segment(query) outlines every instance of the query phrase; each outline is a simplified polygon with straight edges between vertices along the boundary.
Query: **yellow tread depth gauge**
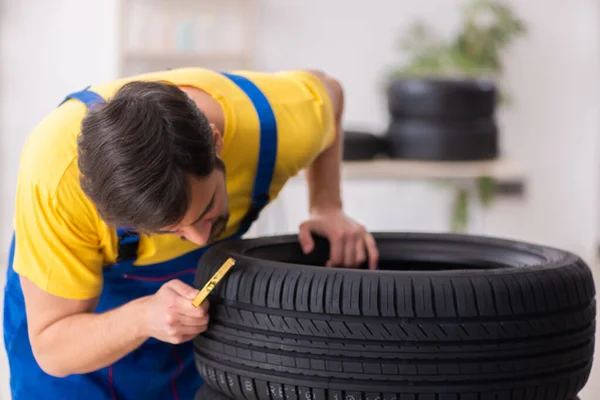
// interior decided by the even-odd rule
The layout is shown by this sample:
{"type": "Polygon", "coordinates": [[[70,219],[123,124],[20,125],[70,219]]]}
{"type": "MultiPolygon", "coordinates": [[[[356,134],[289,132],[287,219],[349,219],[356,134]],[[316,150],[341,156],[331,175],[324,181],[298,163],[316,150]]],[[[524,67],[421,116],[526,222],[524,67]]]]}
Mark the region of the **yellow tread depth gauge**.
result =
{"type": "Polygon", "coordinates": [[[194,307],[198,308],[201,304],[215,287],[227,273],[235,263],[235,260],[229,257],[223,264],[199,292],[193,300],[192,303],[194,307]]]}

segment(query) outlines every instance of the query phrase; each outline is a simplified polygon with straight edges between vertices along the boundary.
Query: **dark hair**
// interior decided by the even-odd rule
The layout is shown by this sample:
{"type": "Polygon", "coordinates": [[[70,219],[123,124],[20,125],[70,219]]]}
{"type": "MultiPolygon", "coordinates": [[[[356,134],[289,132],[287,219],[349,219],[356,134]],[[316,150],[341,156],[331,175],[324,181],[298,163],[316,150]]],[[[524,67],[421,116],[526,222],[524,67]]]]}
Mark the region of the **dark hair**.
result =
{"type": "Polygon", "coordinates": [[[200,178],[208,176],[220,162],[216,156],[212,130],[206,117],[183,91],[170,83],[134,81],[126,84],[107,102],[89,110],[82,123],[78,144],[78,164],[81,174],[81,185],[84,192],[95,204],[101,216],[107,223],[123,227],[135,228],[141,231],[154,231],[180,222],[186,213],[190,199],[188,178],[192,175],[200,178]]]}

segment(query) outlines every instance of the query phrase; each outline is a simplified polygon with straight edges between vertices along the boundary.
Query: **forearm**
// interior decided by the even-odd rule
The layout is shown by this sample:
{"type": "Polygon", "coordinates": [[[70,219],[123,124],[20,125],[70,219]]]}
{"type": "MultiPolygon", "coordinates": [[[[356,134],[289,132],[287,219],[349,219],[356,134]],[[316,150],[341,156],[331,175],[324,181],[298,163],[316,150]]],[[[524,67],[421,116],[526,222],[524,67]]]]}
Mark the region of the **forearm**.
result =
{"type": "Polygon", "coordinates": [[[341,163],[342,159],[343,131],[340,120],[336,120],[336,135],[333,144],[316,158],[312,165],[307,170],[307,178],[309,193],[309,205],[311,213],[342,208],[341,191],[341,163]]]}
{"type": "Polygon", "coordinates": [[[88,373],[105,367],[117,361],[140,346],[147,338],[142,322],[144,298],[130,302],[113,310],[101,314],[89,313],[82,313],[69,316],[55,322],[39,333],[33,342],[34,352],[36,359],[42,368],[51,375],[60,376],[88,373]]]}
{"type": "Polygon", "coordinates": [[[342,208],[341,190],[341,166],[343,155],[343,131],[342,122],[344,110],[344,92],[340,83],[336,80],[322,73],[316,73],[326,86],[332,103],[335,128],[335,137],[332,145],[319,155],[307,171],[307,177],[309,192],[310,209],[311,213],[317,213],[322,211],[339,210],[342,208]]]}

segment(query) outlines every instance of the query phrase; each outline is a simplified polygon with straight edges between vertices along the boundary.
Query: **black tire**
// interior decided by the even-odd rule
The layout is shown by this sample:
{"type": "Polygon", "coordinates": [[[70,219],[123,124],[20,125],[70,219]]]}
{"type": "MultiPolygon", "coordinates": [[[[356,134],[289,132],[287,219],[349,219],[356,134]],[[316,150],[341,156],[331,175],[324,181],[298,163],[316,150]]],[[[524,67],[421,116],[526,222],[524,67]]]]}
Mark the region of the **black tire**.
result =
{"type": "Polygon", "coordinates": [[[225,396],[212,388],[207,384],[203,384],[195,396],[195,400],[231,400],[231,398],[225,396]]]}
{"type": "Polygon", "coordinates": [[[492,117],[494,115],[497,101],[497,89],[493,82],[485,79],[459,79],[426,78],[422,79],[400,79],[392,82],[388,89],[387,95],[389,112],[393,119],[400,118],[417,118],[447,120],[465,120],[492,117]]]}
{"type": "Polygon", "coordinates": [[[433,234],[374,233],[381,254],[380,271],[320,267],[329,253],[328,242],[319,238],[313,254],[303,255],[295,235],[226,242],[209,249],[200,261],[195,283],[200,288],[228,257],[233,257],[237,263],[211,294],[211,322],[208,330],[195,339],[196,364],[202,376],[225,394],[235,399],[372,399],[423,400],[444,399],[467,400],[562,400],[574,398],[587,382],[592,365],[596,314],[594,285],[590,269],[580,258],[567,252],[535,245],[492,238],[433,234]]]}
{"type": "Polygon", "coordinates": [[[497,126],[493,119],[483,118],[472,121],[459,121],[447,122],[410,119],[393,121],[388,128],[387,137],[390,157],[402,159],[449,161],[463,161],[486,160],[497,158],[499,151],[497,126]]]}
{"type": "Polygon", "coordinates": [[[345,161],[368,160],[373,159],[381,153],[386,151],[385,146],[385,141],[383,138],[379,137],[374,134],[367,132],[353,131],[349,130],[344,132],[344,146],[343,157],[345,161]]]}

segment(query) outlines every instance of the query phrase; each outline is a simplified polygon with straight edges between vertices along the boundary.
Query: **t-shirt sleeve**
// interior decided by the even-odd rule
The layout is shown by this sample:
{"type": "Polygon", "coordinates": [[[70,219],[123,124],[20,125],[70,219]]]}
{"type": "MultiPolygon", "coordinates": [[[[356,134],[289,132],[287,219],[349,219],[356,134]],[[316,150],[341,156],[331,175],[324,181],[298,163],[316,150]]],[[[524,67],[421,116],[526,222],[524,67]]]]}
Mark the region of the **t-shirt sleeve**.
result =
{"type": "Polygon", "coordinates": [[[17,273],[29,279],[43,290],[54,295],[71,299],[88,299],[98,296],[102,289],[102,254],[100,250],[94,211],[89,201],[82,192],[74,175],[67,173],[56,187],[39,179],[34,172],[25,171],[20,174],[16,196],[14,225],[15,243],[14,268],[17,273]]]}
{"type": "Polygon", "coordinates": [[[324,83],[318,77],[306,70],[292,70],[281,72],[281,74],[291,77],[304,86],[312,95],[314,99],[314,114],[320,127],[318,133],[319,145],[319,153],[325,150],[331,146],[335,140],[337,128],[335,118],[333,106],[329,93],[324,83]]]}

